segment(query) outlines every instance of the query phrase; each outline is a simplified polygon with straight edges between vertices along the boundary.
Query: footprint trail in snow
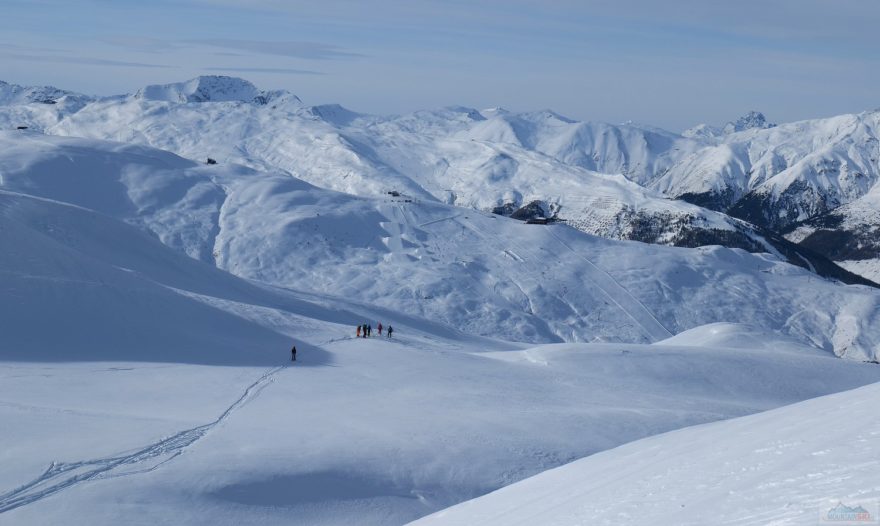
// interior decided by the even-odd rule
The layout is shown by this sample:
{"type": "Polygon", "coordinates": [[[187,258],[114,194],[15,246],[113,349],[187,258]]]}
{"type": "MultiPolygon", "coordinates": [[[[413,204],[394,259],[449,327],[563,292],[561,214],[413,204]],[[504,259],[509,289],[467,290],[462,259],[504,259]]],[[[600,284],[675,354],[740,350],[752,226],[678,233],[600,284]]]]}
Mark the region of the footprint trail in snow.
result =
{"type": "Polygon", "coordinates": [[[46,471],[33,480],[0,496],[0,514],[36,502],[61,491],[90,480],[103,479],[149,472],[172,460],[225,420],[236,410],[259,394],[285,366],[279,366],[268,370],[259,378],[247,387],[242,395],[212,422],[181,431],[171,436],[131,452],[104,458],[72,462],[53,462],[46,471]],[[129,471],[121,471],[126,467],[137,468],[129,471]],[[149,462],[155,459],[160,459],[155,465],[149,462]]]}

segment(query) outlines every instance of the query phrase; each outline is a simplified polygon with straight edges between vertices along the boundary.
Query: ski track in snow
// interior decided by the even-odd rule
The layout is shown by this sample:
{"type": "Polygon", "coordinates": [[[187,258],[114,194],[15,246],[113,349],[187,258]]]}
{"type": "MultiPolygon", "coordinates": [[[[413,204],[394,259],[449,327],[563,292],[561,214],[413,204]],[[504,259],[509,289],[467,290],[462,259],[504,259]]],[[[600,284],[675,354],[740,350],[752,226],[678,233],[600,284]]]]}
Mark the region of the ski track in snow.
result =
{"type": "MultiPolygon", "coordinates": [[[[597,288],[616,306],[639,326],[648,338],[648,341],[658,341],[674,336],[654,315],[651,311],[612,276],[567,244],[550,227],[549,230],[552,238],[587,264],[585,269],[589,270],[589,278],[593,285],[597,288]]],[[[501,246],[487,236],[479,228],[467,221],[456,217],[451,219],[457,222],[480,238],[489,246],[494,246],[501,252],[506,253],[527,269],[526,276],[534,276],[540,274],[541,268],[532,262],[546,260],[546,255],[540,254],[533,249],[524,246],[513,239],[507,240],[516,251],[501,246]]],[[[527,277],[526,280],[531,281],[538,287],[537,279],[527,277]]],[[[562,301],[569,304],[573,311],[577,312],[573,305],[560,297],[562,301]]],[[[529,297],[523,290],[524,296],[529,297]]]]}
{"type": "Polygon", "coordinates": [[[608,278],[604,279],[591,278],[592,282],[613,302],[643,329],[652,341],[657,341],[672,337],[673,333],[666,328],[641,301],[634,296],[610,274],[600,268],[587,258],[575,250],[562,240],[552,229],[548,229],[551,236],[563,246],[577,256],[587,264],[586,268],[593,271],[594,276],[608,278]]]}
{"type": "Polygon", "coordinates": [[[274,376],[287,366],[283,365],[269,369],[246,388],[242,395],[212,422],[181,431],[171,436],[131,452],[98,459],[70,462],[52,462],[45,472],[33,480],[0,496],[0,514],[34,503],[61,491],[91,480],[104,479],[150,472],[169,462],[181,454],[229,417],[235,411],[254,398],[270,383],[274,381],[274,376]],[[139,469],[117,473],[113,471],[123,467],[134,467],[139,469]],[[150,465],[144,465],[154,459],[160,459],[158,463],[150,465]]]}

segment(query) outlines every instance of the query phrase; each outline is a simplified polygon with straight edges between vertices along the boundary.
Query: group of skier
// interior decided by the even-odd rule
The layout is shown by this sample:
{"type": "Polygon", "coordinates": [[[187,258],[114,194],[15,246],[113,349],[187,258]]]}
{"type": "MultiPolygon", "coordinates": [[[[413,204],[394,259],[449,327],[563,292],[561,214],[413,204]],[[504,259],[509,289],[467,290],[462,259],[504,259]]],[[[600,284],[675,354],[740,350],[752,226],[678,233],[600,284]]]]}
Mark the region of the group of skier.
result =
{"type": "MultiPolygon", "coordinates": [[[[356,332],[356,336],[366,338],[372,336],[372,328],[371,324],[367,324],[357,325],[356,332]]],[[[291,350],[291,361],[296,361],[297,350],[295,344],[291,350]]],[[[387,327],[386,334],[388,338],[392,338],[393,327],[389,325],[387,327]]],[[[380,321],[377,326],[378,333],[381,337],[384,327],[380,321]]]]}
{"type": "MultiPolygon", "coordinates": [[[[372,325],[365,323],[356,327],[356,336],[360,338],[360,337],[367,338],[372,336],[372,325]]],[[[377,328],[379,336],[381,336],[383,331],[383,326],[381,322],[378,322],[377,328]]],[[[388,338],[392,337],[393,327],[389,325],[386,332],[388,338]]]]}

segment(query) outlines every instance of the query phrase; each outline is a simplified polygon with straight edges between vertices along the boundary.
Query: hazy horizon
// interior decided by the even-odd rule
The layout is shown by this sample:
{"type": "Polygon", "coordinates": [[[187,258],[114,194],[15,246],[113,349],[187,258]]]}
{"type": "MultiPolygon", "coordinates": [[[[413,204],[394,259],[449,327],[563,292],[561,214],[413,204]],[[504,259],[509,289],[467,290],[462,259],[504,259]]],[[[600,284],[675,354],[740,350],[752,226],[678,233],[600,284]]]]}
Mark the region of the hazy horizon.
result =
{"type": "Polygon", "coordinates": [[[302,2],[219,0],[154,1],[146,5],[128,0],[36,1],[8,0],[0,26],[0,79],[21,85],[47,85],[100,96],[132,92],[145,85],[183,81],[196,76],[212,74],[244,77],[262,89],[289,89],[307,104],[337,103],[363,113],[396,114],[455,105],[482,108],[502,106],[515,111],[550,109],[573,119],[618,123],[630,120],[678,131],[700,123],[719,125],[752,110],[762,111],[771,122],[785,122],[869,110],[880,106],[872,87],[880,80],[872,27],[880,14],[880,4],[867,0],[839,2],[781,0],[770,3],[750,1],[734,5],[686,0],[660,5],[644,0],[574,2],[557,0],[536,8],[523,1],[467,3],[459,2],[384,0],[367,5],[347,0],[328,1],[317,6],[302,2]]]}

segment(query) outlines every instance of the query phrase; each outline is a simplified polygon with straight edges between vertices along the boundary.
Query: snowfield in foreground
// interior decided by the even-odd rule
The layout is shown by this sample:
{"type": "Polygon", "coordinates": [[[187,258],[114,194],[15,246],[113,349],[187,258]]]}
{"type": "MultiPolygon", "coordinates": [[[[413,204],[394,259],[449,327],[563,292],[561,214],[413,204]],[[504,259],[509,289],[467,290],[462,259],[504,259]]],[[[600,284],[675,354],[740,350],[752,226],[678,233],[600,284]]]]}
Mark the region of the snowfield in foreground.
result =
{"type": "Polygon", "coordinates": [[[796,404],[756,415],[684,429],[640,440],[566,465],[412,523],[416,526],[508,526],[541,524],[545,526],[654,525],[755,524],[793,525],[834,524],[876,524],[880,493],[877,477],[880,461],[876,449],[880,434],[876,405],[880,384],[873,385],[796,404]],[[869,515],[828,515],[848,509],[862,509],[869,515]]]}

